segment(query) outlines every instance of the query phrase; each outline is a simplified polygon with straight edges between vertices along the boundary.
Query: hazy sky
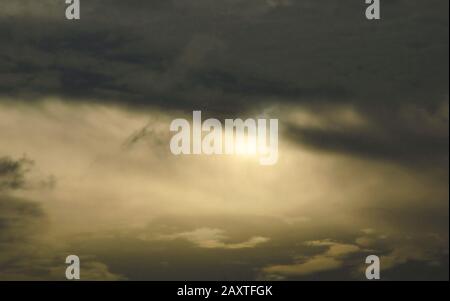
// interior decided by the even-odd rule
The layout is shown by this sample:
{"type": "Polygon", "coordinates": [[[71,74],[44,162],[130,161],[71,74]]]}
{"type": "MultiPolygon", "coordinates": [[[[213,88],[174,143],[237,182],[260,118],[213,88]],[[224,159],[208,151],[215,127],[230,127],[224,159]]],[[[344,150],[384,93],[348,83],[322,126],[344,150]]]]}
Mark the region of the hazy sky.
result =
{"type": "Polygon", "coordinates": [[[420,279],[449,279],[449,185],[448,0],[410,0],[382,1],[382,20],[374,22],[364,19],[365,1],[261,0],[97,0],[81,1],[81,21],[66,21],[64,0],[0,1],[0,279],[65,279],[65,257],[71,253],[81,257],[81,279],[106,280],[329,280],[364,280],[365,257],[373,253],[381,258],[381,278],[387,280],[420,279]],[[176,118],[192,118],[192,110],[202,110],[203,115],[218,118],[279,118],[279,162],[273,166],[259,166],[257,156],[174,156],[169,150],[170,122],[176,118]]]}

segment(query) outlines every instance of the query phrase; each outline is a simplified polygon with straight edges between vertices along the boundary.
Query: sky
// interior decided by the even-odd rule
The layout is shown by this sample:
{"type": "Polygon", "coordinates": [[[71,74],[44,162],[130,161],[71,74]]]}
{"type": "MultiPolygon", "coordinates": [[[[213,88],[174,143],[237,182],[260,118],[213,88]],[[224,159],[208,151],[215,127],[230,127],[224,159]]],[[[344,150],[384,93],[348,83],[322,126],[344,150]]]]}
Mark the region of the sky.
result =
{"type": "Polygon", "coordinates": [[[368,255],[380,256],[382,280],[449,280],[449,177],[448,0],[381,0],[382,20],[370,21],[365,18],[365,1],[309,0],[99,0],[81,1],[81,20],[66,20],[63,0],[0,0],[0,280],[65,280],[65,258],[72,253],[80,257],[82,280],[365,280],[365,260],[368,255]],[[279,122],[279,160],[274,166],[260,166],[257,156],[174,156],[170,151],[170,122],[177,118],[191,119],[193,110],[201,110],[204,118],[277,118],[279,122]]]}

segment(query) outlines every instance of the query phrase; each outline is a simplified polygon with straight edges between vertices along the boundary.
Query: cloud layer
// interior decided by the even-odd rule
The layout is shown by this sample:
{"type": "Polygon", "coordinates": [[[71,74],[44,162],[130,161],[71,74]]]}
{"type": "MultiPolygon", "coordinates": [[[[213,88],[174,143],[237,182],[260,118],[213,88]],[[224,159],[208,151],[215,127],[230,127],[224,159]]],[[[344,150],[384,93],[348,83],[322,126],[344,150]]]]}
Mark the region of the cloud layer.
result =
{"type": "Polygon", "coordinates": [[[371,253],[381,256],[383,279],[448,279],[448,111],[448,0],[400,0],[383,3],[382,22],[368,22],[364,17],[364,2],[272,0],[121,1],[117,0],[83,1],[81,21],[71,22],[64,19],[65,2],[57,0],[0,1],[0,218],[0,276],[5,279],[61,279],[64,275],[64,258],[70,254],[81,255],[84,279],[194,280],[303,279],[364,279],[364,258],[371,253]],[[190,119],[193,110],[201,110],[204,118],[272,117],[280,121],[280,156],[277,166],[262,168],[253,157],[173,156],[169,150],[169,121],[179,117],[190,119]]]}

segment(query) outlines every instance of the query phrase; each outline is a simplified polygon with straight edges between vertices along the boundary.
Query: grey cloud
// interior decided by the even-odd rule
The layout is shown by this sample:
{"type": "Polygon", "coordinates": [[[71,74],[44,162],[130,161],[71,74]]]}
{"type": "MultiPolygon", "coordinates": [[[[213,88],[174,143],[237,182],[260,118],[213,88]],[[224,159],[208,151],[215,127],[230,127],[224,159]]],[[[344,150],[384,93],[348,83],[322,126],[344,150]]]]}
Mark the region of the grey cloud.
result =
{"type": "MultiPolygon", "coordinates": [[[[399,108],[359,108],[358,115],[368,126],[349,126],[341,121],[325,120],[323,127],[302,126],[291,122],[287,122],[285,132],[288,137],[304,146],[311,147],[315,149],[374,159],[379,159],[392,161],[418,168],[438,167],[445,170],[445,166],[448,165],[449,138],[448,127],[448,100],[426,107],[407,104],[399,108]]],[[[321,117],[332,115],[338,116],[342,113],[329,107],[324,109],[322,104],[322,108],[313,110],[312,116],[321,117]]]]}
{"type": "MultiPolygon", "coordinates": [[[[26,174],[33,161],[26,158],[15,160],[8,157],[0,157],[0,280],[65,280],[65,256],[69,255],[66,242],[53,242],[47,238],[43,239],[51,225],[46,212],[41,204],[35,201],[14,196],[12,192],[30,187],[26,179],[26,174]]],[[[82,253],[83,263],[83,279],[88,280],[123,280],[122,276],[110,272],[107,266],[93,257],[82,253]]],[[[38,189],[48,185],[53,185],[54,178],[39,183],[38,189]]]]}
{"type": "MultiPolygon", "coordinates": [[[[185,110],[201,109],[208,115],[231,115],[241,117],[249,111],[264,111],[269,107],[308,107],[321,122],[320,126],[301,125],[285,118],[285,111],[278,116],[286,137],[303,147],[377,160],[385,160],[433,171],[433,175],[423,174],[427,180],[405,196],[377,199],[377,205],[354,201],[349,194],[349,203],[357,203],[354,217],[366,220],[368,228],[383,225],[406,232],[414,230],[409,240],[402,240],[397,234],[387,233],[392,240],[314,220],[329,221],[330,216],[314,214],[314,208],[299,207],[298,212],[292,211],[292,218],[305,215],[315,222],[291,223],[274,218],[249,216],[227,217],[158,217],[134,236],[120,234],[90,239],[87,234],[69,249],[80,254],[97,254],[96,258],[89,258],[95,278],[122,279],[120,275],[132,279],[204,279],[256,279],[267,265],[281,267],[309,263],[310,273],[283,275],[290,279],[361,279],[361,274],[354,275],[368,246],[375,249],[391,263],[387,278],[400,279],[407,277],[448,279],[448,212],[448,141],[448,0],[400,0],[383,2],[383,18],[379,23],[364,20],[364,1],[226,0],[176,1],[162,0],[140,1],[107,0],[82,2],[82,21],[72,22],[64,20],[64,1],[0,0],[0,95],[6,99],[24,99],[30,102],[55,95],[63,101],[116,102],[132,109],[185,110]],[[341,245],[358,245],[361,249],[338,259],[327,253],[331,247],[304,245],[305,241],[322,241],[327,239],[341,245]],[[341,114],[333,108],[343,105],[353,107],[363,123],[348,124],[332,117],[341,114]],[[192,235],[196,229],[224,230],[227,240],[216,231],[212,241],[215,248],[200,248],[205,242],[192,235]],[[142,240],[140,235],[175,235],[185,239],[142,240]],[[271,238],[255,248],[229,248],[253,245],[258,236],[271,238]],[[413,277],[411,271],[425,273],[413,277]]],[[[0,259],[2,273],[29,278],[43,268],[46,277],[59,277],[65,246],[44,246],[33,241],[31,236],[46,228],[47,219],[43,208],[34,201],[9,195],[27,186],[25,174],[28,163],[6,157],[0,159],[0,259]],[[32,256],[27,249],[30,245],[43,252],[44,256],[32,256]],[[23,254],[23,260],[14,262],[15,254],[23,254]],[[37,269],[29,270],[32,262],[37,269]]],[[[123,148],[128,149],[143,138],[159,139],[162,135],[154,135],[153,128],[143,123],[143,127],[124,139],[123,148]]],[[[386,195],[394,197],[404,189],[393,183],[386,195]]],[[[331,210],[347,208],[341,198],[334,202],[331,210]]],[[[398,175],[407,180],[408,169],[398,175]]],[[[293,175],[297,175],[293,169],[282,176],[293,175]]],[[[42,184],[53,186],[54,178],[42,184]]],[[[358,173],[349,165],[348,173],[358,173]]],[[[242,195],[230,193],[229,199],[242,195]]],[[[152,201],[159,204],[158,194],[152,201]]]]}
{"type": "Polygon", "coordinates": [[[25,175],[28,170],[33,163],[32,161],[24,157],[24,158],[18,160],[14,160],[8,157],[0,157],[0,190],[11,189],[15,189],[22,188],[25,183],[25,175]]]}
{"type": "Polygon", "coordinates": [[[22,240],[31,237],[40,229],[42,229],[41,225],[45,215],[41,207],[37,204],[30,201],[12,197],[5,195],[0,195],[0,243],[5,244],[22,240]]]}
{"type": "Polygon", "coordinates": [[[97,254],[97,258],[108,265],[111,270],[131,280],[245,280],[254,279],[317,280],[337,279],[342,280],[365,280],[364,272],[366,255],[377,254],[386,265],[382,267],[382,277],[386,280],[415,279],[447,279],[448,275],[447,239],[439,235],[425,232],[399,232],[361,231],[357,228],[345,229],[336,224],[291,225],[275,218],[259,218],[255,216],[243,216],[239,218],[217,215],[213,217],[197,216],[161,216],[151,222],[146,229],[125,229],[89,235],[79,235],[72,239],[75,249],[79,252],[97,254]],[[219,224],[226,229],[227,237],[231,242],[241,242],[242,238],[262,234],[272,239],[251,248],[227,248],[223,242],[223,231],[212,228],[219,224]],[[361,237],[371,240],[370,246],[362,242],[361,237]],[[413,267],[411,274],[405,273],[409,265],[413,267]],[[165,239],[153,239],[159,235],[165,239]],[[177,232],[183,228],[185,232],[177,232]]]}
{"type": "MultiPolygon", "coordinates": [[[[46,234],[50,223],[47,215],[41,205],[36,202],[0,194],[0,280],[65,280],[65,270],[67,266],[65,263],[65,257],[72,253],[66,241],[60,239],[56,242],[43,238],[46,234]]],[[[81,256],[83,263],[83,280],[124,280],[122,276],[111,272],[107,266],[90,255],[83,253],[77,253],[81,256]]]]}
{"type": "MultiPolygon", "coordinates": [[[[363,19],[363,6],[355,4],[339,5],[334,1],[199,1],[172,2],[168,1],[134,1],[125,5],[119,1],[96,1],[83,4],[83,19],[77,23],[66,22],[63,18],[57,18],[55,10],[50,10],[48,18],[23,16],[18,8],[9,18],[3,17],[1,38],[6,46],[2,51],[4,73],[10,82],[2,85],[2,93],[25,95],[59,94],[71,97],[87,96],[107,100],[115,95],[126,103],[186,108],[207,103],[210,110],[223,110],[227,104],[237,110],[246,106],[249,97],[275,96],[280,101],[313,101],[320,97],[330,101],[346,98],[363,104],[375,100],[388,107],[410,99],[417,102],[426,96],[428,101],[447,91],[448,51],[446,17],[447,2],[436,0],[425,5],[418,1],[397,1],[388,5],[384,10],[386,21],[374,25],[363,19]],[[233,13],[246,11],[262,12],[243,17],[233,13]],[[182,59],[188,49],[193,60],[188,64],[182,59]],[[44,84],[38,79],[46,76],[54,79],[53,83],[44,84]],[[218,40],[223,47],[216,48],[218,40]]],[[[53,7],[54,2],[46,2],[46,7],[53,7]]]]}
{"type": "Polygon", "coordinates": [[[5,4],[0,19],[0,40],[3,46],[0,52],[0,95],[34,99],[54,95],[73,100],[88,99],[104,102],[118,102],[132,108],[160,107],[166,110],[201,110],[213,115],[238,115],[254,109],[263,110],[273,104],[279,105],[304,104],[308,105],[347,104],[356,106],[366,118],[379,125],[382,132],[373,134],[358,130],[349,132],[323,131],[288,126],[288,137],[316,148],[377,158],[412,162],[418,159],[443,164],[449,161],[444,153],[448,151],[448,132],[441,133],[448,125],[448,117],[432,132],[418,133],[417,129],[427,126],[418,121],[415,129],[405,128],[415,120],[404,120],[404,110],[413,107],[418,111],[433,111],[446,100],[448,109],[448,1],[396,1],[383,4],[383,21],[370,23],[363,17],[364,5],[356,2],[342,4],[337,1],[245,1],[239,0],[217,1],[136,1],[125,4],[121,1],[91,1],[84,3],[80,22],[68,22],[63,16],[64,6],[56,1],[38,2],[26,1],[19,5],[5,4]]]}

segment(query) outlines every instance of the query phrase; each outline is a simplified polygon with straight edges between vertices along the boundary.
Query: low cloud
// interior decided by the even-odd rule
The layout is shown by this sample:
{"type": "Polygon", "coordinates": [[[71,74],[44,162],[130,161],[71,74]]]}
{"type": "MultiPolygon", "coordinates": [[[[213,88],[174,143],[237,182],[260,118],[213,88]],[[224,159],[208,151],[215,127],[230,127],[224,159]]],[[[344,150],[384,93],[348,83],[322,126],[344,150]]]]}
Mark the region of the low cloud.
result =
{"type": "Polygon", "coordinates": [[[17,189],[22,188],[25,184],[25,175],[34,162],[26,158],[22,158],[17,160],[7,157],[0,157],[0,191],[3,190],[17,189]]]}
{"type": "Polygon", "coordinates": [[[213,249],[240,249],[253,248],[261,244],[268,242],[269,238],[261,236],[256,236],[252,237],[245,241],[236,243],[226,242],[228,238],[224,230],[219,229],[207,228],[201,228],[191,231],[165,235],[160,235],[157,239],[165,240],[184,239],[189,241],[202,248],[213,249]]]}
{"type": "Polygon", "coordinates": [[[322,272],[339,269],[344,265],[344,257],[354,253],[363,251],[356,245],[340,243],[329,240],[320,240],[318,241],[310,241],[305,243],[306,246],[315,247],[324,247],[327,249],[322,253],[309,257],[298,262],[291,264],[273,265],[265,267],[262,271],[265,278],[274,279],[282,279],[286,277],[299,277],[322,272]]]}
{"type": "MultiPolygon", "coordinates": [[[[52,226],[48,215],[40,202],[16,196],[15,194],[20,194],[22,189],[33,190],[40,190],[47,185],[28,182],[28,174],[32,169],[33,161],[27,158],[15,159],[8,157],[0,157],[0,280],[65,280],[65,257],[70,253],[67,241],[52,238],[47,235],[52,226]]],[[[91,256],[83,256],[82,280],[119,280],[124,278],[111,272],[105,264],[96,260],[91,256]]]]}
{"type": "MultiPolygon", "coordinates": [[[[230,265],[226,272],[247,279],[255,279],[259,270],[266,277],[290,279],[308,279],[319,277],[361,279],[364,275],[359,268],[369,250],[386,258],[385,277],[404,270],[404,265],[420,262],[417,270],[436,273],[440,278],[445,277],[445,254],[437,250],[444,250],[448,228],[448,186],[447,175],[433,170],[409,168],[402,164],[330,152],[319,152],[286,138],[284,130],[280,134],[280,160],[272,169],[264,169],[250,158],[210,156],[178,157],[171,155],[168,147],[170,139],[169,123],[175,117],[186,117],[182,112],[174,111],[145,110],[138,112],[117,106],[86,102],[75,103],[52,99],[45,99],[32,105],[18,100],[0,102],[0,139],[9,142],[2,145],[2,155],[1,193],[3,213],[0,220],[6,226],[0,231],[5,243],[12,239],[23,243],[4,244],[2,259],[8,263],[8,275],[13,275],[15,270],[31,278],[31,265],[26,260],[38,261],[56,256],[46,268],[64,265],[62,258],[79,249],[70,243],[72,234],[80,234],[80,245],[90,245],[74,254],[82,256],[99,255],[91,260],[105,264],[112,274],[122,275],[128,279],[158,279],[158,274],[173,280],[175,266],[182,265],[185,279],[203,279],[200,274],[192,271],[194,265],[203,267],[212,279],[223,279],[224,275],[206,265],[224,255],[220,268],[230,265]],[[122,239],[141,252],[136,261],[128,259],[122,239]],[[41,231],[39,237],[58,242],[51,244],[29,240],[32,231],[41,231]],[[140,262],[150,251],[153,257],[147,260],[148,272],[139,272],[140,262]],[[10,264],[11,254],[22,254],[23,260],[16,265],[10,264]],[[177,258],[176,252],[181,246],[187,253],[186,258],[177,258]],[[106,237],[108,232],[123,233],[124,238],[106,237]],[[27,154],[34,164],[22,162],[20,154],[27,154]],[[116,256],[137,270],[116,263],[116,256]],[[440,237],[441,243],[427,237],[428,232],[440,237]],[[28,249],[41,252],[37,259],[28,249]],[[411,235],[411,241],[401,241],[401,237],[411,235]],[[411,256],[404,250],[414,250],[411,256]],[[208,261],[200,262],[208,254],[208,261]],[[23,266],[30,267],[29,274],[23,266]]],[[[331,128],[352,129],[370,129],[373,125],[357,110],[349,106],[336,109],[340,116],[325,115],[299,108],[288,110],[291,115],[308,114],[312,119],[302,118],[302,125],[327,131],[331,128]]],[[[279,112],[288,115],[281,105],[279,112]]]]}

